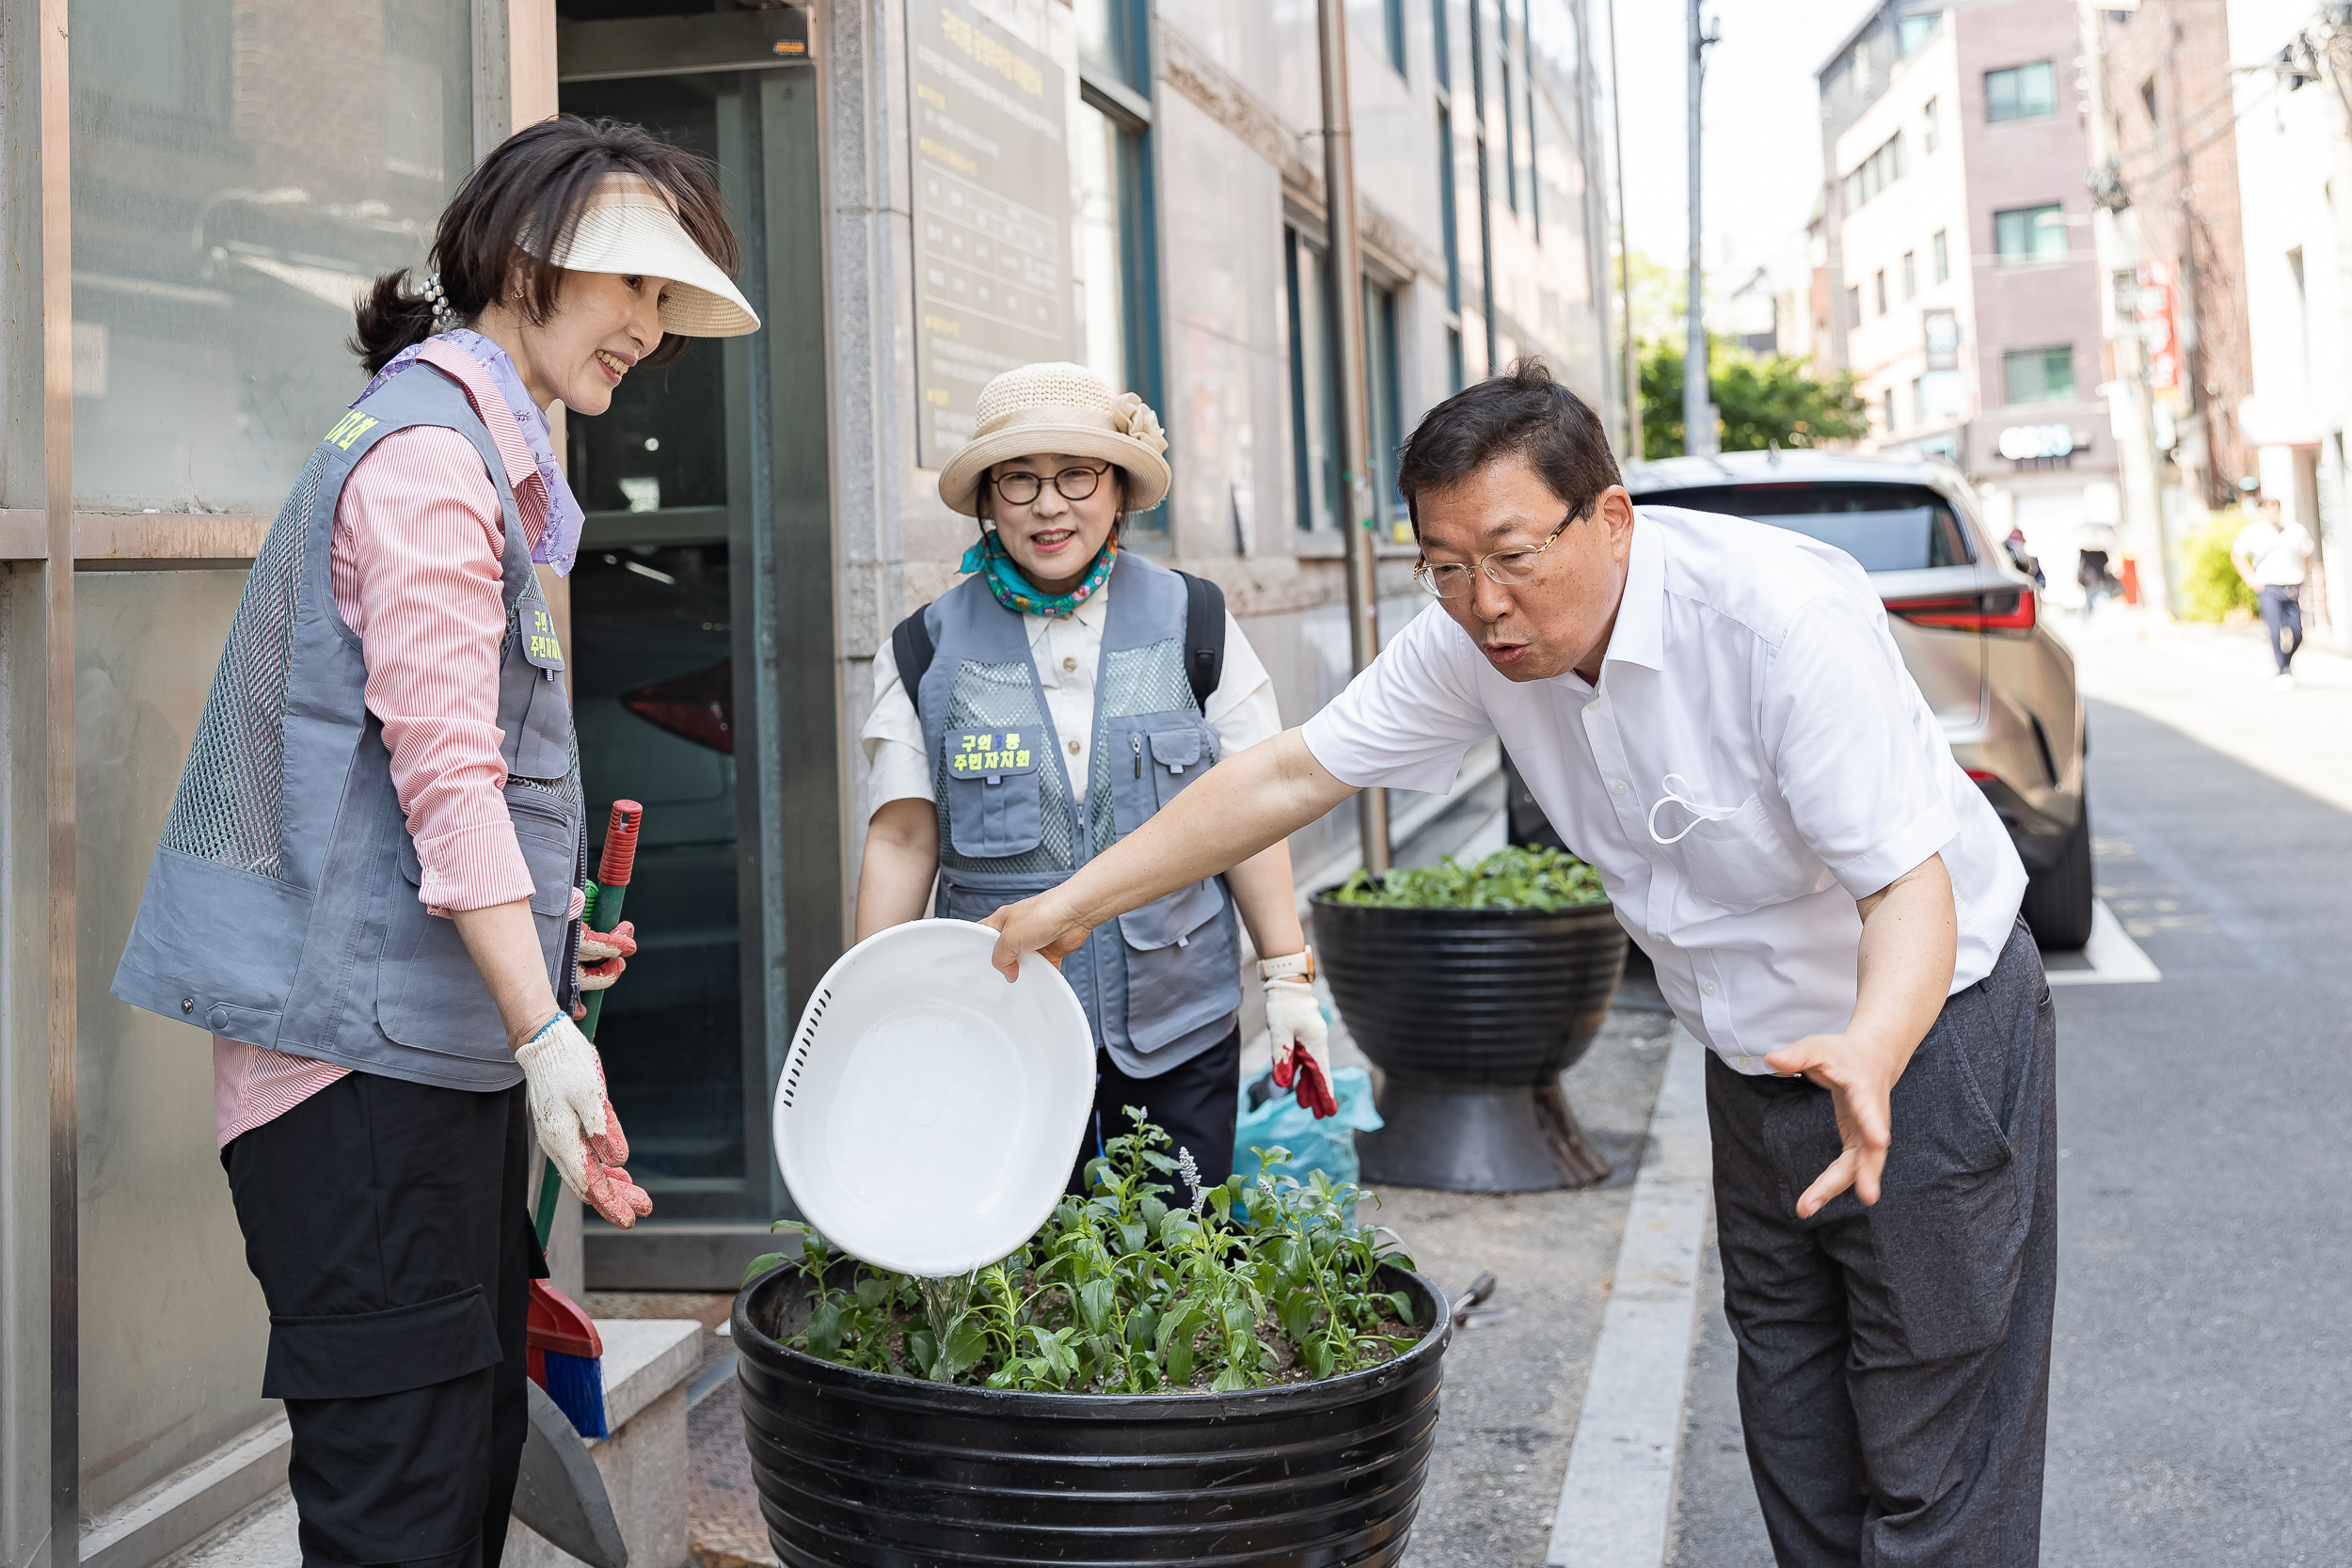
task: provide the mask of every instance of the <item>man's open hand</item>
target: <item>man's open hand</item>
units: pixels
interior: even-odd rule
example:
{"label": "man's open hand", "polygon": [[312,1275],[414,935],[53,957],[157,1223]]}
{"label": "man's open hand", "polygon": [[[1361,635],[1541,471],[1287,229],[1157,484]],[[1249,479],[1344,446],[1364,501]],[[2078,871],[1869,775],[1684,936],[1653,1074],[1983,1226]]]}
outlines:
{"label": "man's open hand", "polygon": [[1092,931],[1094,923],[1081,920],[1057,889],[999,909],[981,923],[1000,933],[991,962],[1010,982],[1018,979],[1021,956],[1029,952],[1039,952],[1058,968],[1062,958],[1081,946]]}
{"label": "man's open hand", "polygon": [[1767,1065],[1781,1075],[1802,1075],[1831,1092],[1843,1146],[1840,1155],[1811,1184],[1797,1202],[1797,1216],[1808,1219],[1851,1185],[1864,1206],[1876,1204],[1891,1139],[1891,1095],[1912,1052],[1863,1035],[1849,1033],[1809,1036],[1765,1057]]}

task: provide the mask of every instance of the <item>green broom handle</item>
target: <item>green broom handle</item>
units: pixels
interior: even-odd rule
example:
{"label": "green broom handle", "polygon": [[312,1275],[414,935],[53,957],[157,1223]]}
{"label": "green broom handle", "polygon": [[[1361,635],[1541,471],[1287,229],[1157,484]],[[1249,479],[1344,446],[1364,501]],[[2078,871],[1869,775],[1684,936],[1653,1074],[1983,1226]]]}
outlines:
{"label": "green broom handle", "polygon": [[[591,931],[609,932],[619,925],[642,825],[643,806],[632,800],[617,800],[612,807],[596,878],[586,884],[582,924]],[[536,1224],[538,1244],[544,1253],[552,1230],[562,1181],[552,1159],[547,1159],[542,1175]],[[580,1030],[591,1042],[595,1039],[605,992],[597,990],[585,994]]]}

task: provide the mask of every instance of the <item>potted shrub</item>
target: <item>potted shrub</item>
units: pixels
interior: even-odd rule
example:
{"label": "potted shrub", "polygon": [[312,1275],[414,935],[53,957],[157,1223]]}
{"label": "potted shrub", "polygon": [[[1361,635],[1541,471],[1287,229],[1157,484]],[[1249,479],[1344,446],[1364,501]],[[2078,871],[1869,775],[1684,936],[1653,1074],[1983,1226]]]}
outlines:
{"label": "potted shrub", "polygon": [[1402,1557],[1432,1446],[1450,1315],[1443,1298],[1378,1229],[1357,1225],[1355,1188],[1278,1175],[1282,1151],[1267,1150],[1269,1174],[1200,1190],[1142,1118],[1089,1167],[1090,1196],[1067,1198],[1024,1251],[962,1281],[920,1281],[859,1265],[805,1233],[799,1255],[759,1259],[734,1308],[745,1434],[771,1541],[790,1567],[1029,1562],[1396,1563]]}
{"label": "potted shrub", "polygon": [[1449,857],[1440,866],[1355,877],[1314,896],[1313,918],[1319,966],[1357,1044],[1383,1072],[1376,1101],[1385,1126],[1359,1136],[1365,1180],[1452,1191],[1524,1191],[1589,1184],[1612,1172],[1575,1120],[1558,1080],[1597,1035],[1623,969],[1628,942],[1592,867],[1556,848],[1510,847],[1466,867]]}

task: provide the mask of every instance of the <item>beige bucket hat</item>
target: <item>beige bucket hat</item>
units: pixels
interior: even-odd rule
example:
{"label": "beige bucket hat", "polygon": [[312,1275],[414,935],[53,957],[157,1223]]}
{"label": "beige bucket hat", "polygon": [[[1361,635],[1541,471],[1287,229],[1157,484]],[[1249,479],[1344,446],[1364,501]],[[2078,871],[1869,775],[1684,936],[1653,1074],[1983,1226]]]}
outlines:
{"label": "beige bucket hat", "polygon": [[681,226],[668,199],[643,177],[616,173],[602,180],[571,231],[543,254],[534,235],[524,238],[523,246],[555,266],[577,271],[649,276],[668,279],[674,285],[660,313],[664,331],[680,336],[715,338],[745,335],[757,330],[761,323],[735,284]]}
{"label": "beige bucket hat", "polygon": [[991,465],[1032,453],[1055,453],[1108,460],[1126,471],[1128,510],[1140,511],[1156,504],[1168,492],[1171,474],[1163,454],[1168,445],[1154,411],[1135,392],[1116,393],[1088,367],[1067,362],[1045,362],[1009,371],[992,379],[978,395],[974,437],[944,467],[938,483],[941,499],[956,513],[977,516],[979,482]]}

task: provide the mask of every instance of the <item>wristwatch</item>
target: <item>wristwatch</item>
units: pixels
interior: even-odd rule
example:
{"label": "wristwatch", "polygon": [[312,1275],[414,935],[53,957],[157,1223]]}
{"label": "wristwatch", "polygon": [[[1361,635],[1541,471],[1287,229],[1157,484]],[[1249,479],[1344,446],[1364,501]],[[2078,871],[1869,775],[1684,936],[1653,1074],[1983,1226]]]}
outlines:
{"label": "wristwatch", "polygon": [[1299,953],[1261,960],[1259,967],[1262,980],[1302,979],[1311,983],[1315,973],[1314,959],[1311,949],[1302,949]]}

